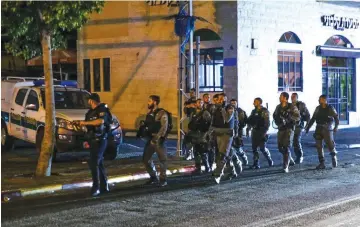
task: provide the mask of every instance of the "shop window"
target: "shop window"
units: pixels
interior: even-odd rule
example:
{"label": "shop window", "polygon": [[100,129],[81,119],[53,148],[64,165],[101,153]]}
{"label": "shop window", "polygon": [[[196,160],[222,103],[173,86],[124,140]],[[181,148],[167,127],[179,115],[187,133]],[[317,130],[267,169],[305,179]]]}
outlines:
{"label": "shop window", "polygon": [[99,92],[101,91],[101,87],[100,72],[100,59],[93,59],[93,76],[94,86],[94,90],[95,92]]}
{"label": "shop window", "polygon": [[339,35],[334,35],[328,39],[325,43],[326,46],[330,46],[347,47],[353,47],[351,43],[343,36]]}
{"label": "shop window", "polygon": [[303,91],[303,80],[302,59],[302,51],[278,51],[278,91]]}
{"label": "shop window", "polygon": [[110,71],[111,73],[110,66],[110,58],[104,58],[103,61],[103,84],[104,88],[103,86],[104,91],[110,91]]}
{"label": "shop window", "polygon": [[294,33],[289,31],[290,32],[286,32],[280,37],[279,42],[286,43],[302,44],[301,43],[301,42],[298,36]]}
{"label": "shop window", "polygon": [[91,86],[90,69],[90,60],[88,59],[84,59],[83,62],[83,68],[84,82],[84,86],[85,90],[89,91],[90,93],[91,91]]}
{"label": "shop window", "polygon": [[[223,57],[223,48],[212,48],[208,49],[201,49],[200,52],[199,78],[199,92],[216,92],[223,91],[223,68],[224,64]],[[186,77],[187,93],[190,89],[190,81],[188,77]],[[196,66],[196,56],[194,53],[194,62]],[[188,67],[186,67],[185,74],[188,75]],[[186,58],[189,60],[189,57]],[[188,57],[188,51],[187,54]]]}

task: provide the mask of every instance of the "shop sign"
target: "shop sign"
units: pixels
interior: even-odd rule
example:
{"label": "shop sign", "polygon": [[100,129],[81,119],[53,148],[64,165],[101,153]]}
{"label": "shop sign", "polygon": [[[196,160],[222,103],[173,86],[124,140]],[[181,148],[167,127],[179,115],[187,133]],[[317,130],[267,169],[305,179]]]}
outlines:
{"label": "shop sign", "polygon": [[[146,3],[150,6],[158,6],[167,5],[169,7],[178,7],[179,5],[180,0],[179,2],[179,0],[175,1],[171,0],[147,0]],[[188,2],[183,0],[182,2]]]}
{"label": "shop sign", "polygon": [[357,19],[335,16],[334,14],[332,15],[325,15],[321,17],[321,20],[324,26],[332,27],[337,30],[352,29],[358,29],[359,27],[359,20]]}

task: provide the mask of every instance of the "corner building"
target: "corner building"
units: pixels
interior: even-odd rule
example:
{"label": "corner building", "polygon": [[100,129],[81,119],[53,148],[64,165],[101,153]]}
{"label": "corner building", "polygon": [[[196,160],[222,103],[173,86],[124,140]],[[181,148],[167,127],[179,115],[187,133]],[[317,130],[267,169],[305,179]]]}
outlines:
{"label": "corner building", "polygon": [[[200,96],[205,92],[212,94],[223,91],[231,98],[237,98],[241,107],[250,114],[254,97],[261,97],[272,113],[279,102],[278,97],[282,91],[297,92],[300,100],[306,102],[311,113],[318,104],[318,97],[322,94],[327,94],[330,102],[339,112],[341,127],[360,126],[360,79],[357,79],[357,72],[360,72],[360,4],[355,2],[327,1],[255,1],[193,1],[194,15],[203,17],[211,23],[196,20],[195,25],[194,37],[200,36],[201,42],[200,46],[201,50],[199,74]],[[171,7],[158,1],[142,1],[120,2],[106,2],[102,14],[92,14],[90,21],[79,31],[78,50],[78,83],[90,91],[99,93],[103,101],[109,104],[114,114],[118,116],[125,130],[135,130],[147,111],[147,99],[150,94],[157,94],[161,96],[161,106],[173,113],[174,123],[177,117],[177,84],[179,39],[174,32],[174,21],[163,18],[178,13],[178,7]],[[186,81],[186,88],[189,89],[189,81]]]}

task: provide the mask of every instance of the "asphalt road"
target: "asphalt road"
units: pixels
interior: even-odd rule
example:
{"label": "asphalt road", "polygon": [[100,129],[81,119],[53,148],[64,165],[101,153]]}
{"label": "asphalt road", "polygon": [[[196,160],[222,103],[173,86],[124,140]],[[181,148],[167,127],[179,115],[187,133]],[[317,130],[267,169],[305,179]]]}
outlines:
{"label": "asphalt road", "polygon": [[[8,203],[2,203],[2,226],[331,226],[341,223],[345,226],[359,226],[359,215],[355,216],[360,207],[360,149],[339,150],[340,167],[334,169],[330,168],[320,171],[315,170],[317,155],[307,155],[303,165],[292,167],[289,174],[282,173],[280,166],[258,170],[246,170],[239,178],[216,185],[209,175],[201,176],[179,176],[169,179],[169,186],[164,188],[142,186],[143,181],[127,184],[116,185],[109,194],[103,195],[98,198],[90,198],[87,190],[73,191],[69,193],[38,197],[34,197]],[[330,156],[326,155],[327,163],[330,163]]]}

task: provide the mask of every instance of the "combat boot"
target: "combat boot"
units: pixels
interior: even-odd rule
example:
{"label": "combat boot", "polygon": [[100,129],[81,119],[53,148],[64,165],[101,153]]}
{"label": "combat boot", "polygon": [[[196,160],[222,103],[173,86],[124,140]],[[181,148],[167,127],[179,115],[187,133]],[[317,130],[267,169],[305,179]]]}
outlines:
{"label": "combat boot", "polygon": [[153,185],[159,183],[159,178],[157,176],[154,176],[150,177],[150,179],[144,184],[147,185]]}
{"label": "combat boot", "polygon": [[273,161],[271,157],[270,151],[266,148],[262,151],[261,151],[267,160],[268,162],[269,167],[272,167],[273,165]]}
{"label": "combat boot", "polygon": [[332,164],[333,168],[336,168],[338,164],[337,161],[337,157],[334,153],[334,155],[332,155]]}
{"label": "combat boot", "polygon": [[315,168],[318,170],[325,169],[326,167],[324,162],[320,162],[320,164]]}
{"label": "combat boot", "polygon": [[283,171],[286,173],[290,172],[289,171],[289,162],[290,162],[289,158],[289,154],[288,152],[284,152],[283,155]]}
{"label": "combat boot", "polygon": [[290,158],[289,165],[292,166],[296,165],[295,164],[295,162],[291,156]]}
{"label": "combat boot", "polygon": [[96,196],[100,195],[100,191],[97,187],[93,187],[91,190],[91,195],[92,197],[96,197]]}
{"label": "combat boot", "polygon": [[260,167],[259,160],[254,160],[254,162],[252,166],[249,168],[254,169],[260,169]]}

